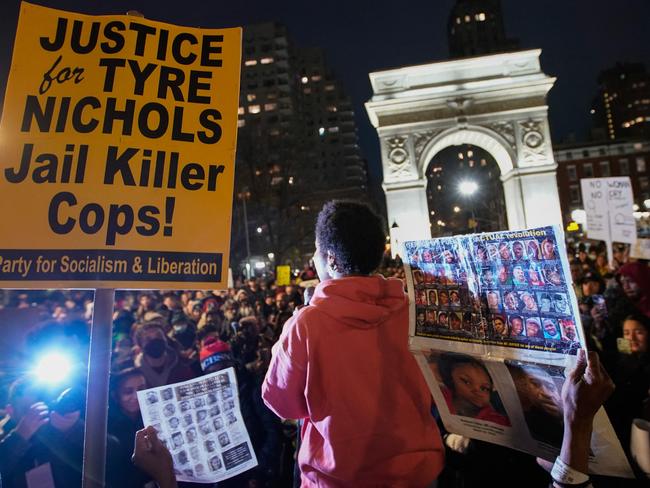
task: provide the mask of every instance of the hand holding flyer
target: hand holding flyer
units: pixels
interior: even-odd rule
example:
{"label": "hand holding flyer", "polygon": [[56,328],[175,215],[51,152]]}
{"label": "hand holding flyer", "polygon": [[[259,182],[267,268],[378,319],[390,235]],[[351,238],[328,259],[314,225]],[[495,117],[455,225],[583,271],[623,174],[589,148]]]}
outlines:
{"label": "hand holding flyer", "polygon": [[173,461],[173,471],[177,480],[204,483],[211,483],[227,479],[256,466],[257,460],[241,412],[234,368],[229,368],[190,381],[139,391],[138,396],[144,424],[152,426],[161,442],[171,453]]}
{"label": "hand holding flyer", "polygon": [[173,476],[173,461],[170,453],[164,446],[158,438],[156,430],[150,426],[141,430],[136,433],[134,452],[132,458],[134,464],[145,472],[155,480],[161,488],[168,486],[175,486],[175,479]]}

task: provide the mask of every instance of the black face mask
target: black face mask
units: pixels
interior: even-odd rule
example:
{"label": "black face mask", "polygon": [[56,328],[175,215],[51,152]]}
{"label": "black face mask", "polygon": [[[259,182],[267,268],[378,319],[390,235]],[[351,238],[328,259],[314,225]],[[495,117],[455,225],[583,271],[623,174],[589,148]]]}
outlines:
{"label": "black face mask", "polygon": [[155,359],[160,358],[165,353],[166,347],[166,341],[163,339],[153,339],[144,346],[144,353],[149,356]]}

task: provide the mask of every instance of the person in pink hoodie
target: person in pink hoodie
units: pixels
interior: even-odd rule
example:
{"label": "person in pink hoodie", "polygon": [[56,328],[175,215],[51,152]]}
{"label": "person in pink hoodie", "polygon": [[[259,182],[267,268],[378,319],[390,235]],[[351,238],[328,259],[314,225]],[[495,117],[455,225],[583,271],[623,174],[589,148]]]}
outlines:
{"label": "person in pink hoodie", "polygon": [[431,413],[432,399],[422,374],[408,348],[408,300],[401,281],[372,274],[379,265],[384,251],[385,236],[380,220],[367,206],[353,202],[336,201],[327,203],[319,214],[316,226],[316,249],[314,260],[321,283],[317,286],[309,306],[303,308],[286,323],[279,340],[272,349],[272,359],[262,387],[262,395],[267,406],[284,419],[303,419],[302,441],[298,455],[302,486],[337,487],[389,486],[425,487],[435,480],[443,467],[444,453],[439,432]]}

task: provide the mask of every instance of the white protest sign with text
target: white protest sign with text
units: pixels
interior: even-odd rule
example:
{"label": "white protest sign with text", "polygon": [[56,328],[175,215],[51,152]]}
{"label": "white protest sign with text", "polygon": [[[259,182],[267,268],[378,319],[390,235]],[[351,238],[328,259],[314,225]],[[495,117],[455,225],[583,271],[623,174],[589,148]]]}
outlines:
{"label": "white protest sign with text", "polygon": [[581,180],[582,193],[587,219],[587,234],[589,238],[609,242],[617,242],[633,244],[636,240],[636,224],[633,214],[633,206],[634,202],[631,182],[629,177],[612,177],[610,178],[590,178]]}

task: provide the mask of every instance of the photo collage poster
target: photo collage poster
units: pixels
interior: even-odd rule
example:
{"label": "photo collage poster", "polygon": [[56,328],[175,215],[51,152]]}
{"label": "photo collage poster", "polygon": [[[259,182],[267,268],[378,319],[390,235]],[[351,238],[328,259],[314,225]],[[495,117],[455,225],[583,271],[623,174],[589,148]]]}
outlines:
{"label": "photo collage poster", "polygon": [[[410,306],[410,347],[424,375],[446,429],[453,433],[513,448],[552,461],[559,452],[563,431],[563,413],[560,395],[566,372],[573,366],[578,349],[585,348],[583,331],[569,269],[563,233],[559,227],[549,226],[535,229],[497,232],[405,242],[403,251]],[[591,472],[610,476],[631,477],[631,469],[605,411],[601,408],[595,419],[589,467]]]}
{"label": "photo collage poster", "polygon": [[138,398],[144,425],[150,425],[155,428],[161,441],[170,451],[174,465],[174,472],[178,481],[213,483],[227,479],[254,467],[258,464],[240,409],[237,384],[234,368],[229,368],[208,375],[184,382],[138,391]]}
{"label": "photo collage poster", "polygon": [[405,261],[409,291],[412,295],[412,316],[411,337],[427,338],[568,355],[574,355],[584,342],[577,306],[571,282],[562,231],[556,227],[549,226],[530,230],[490,233],[416,241],[404,242]]}

